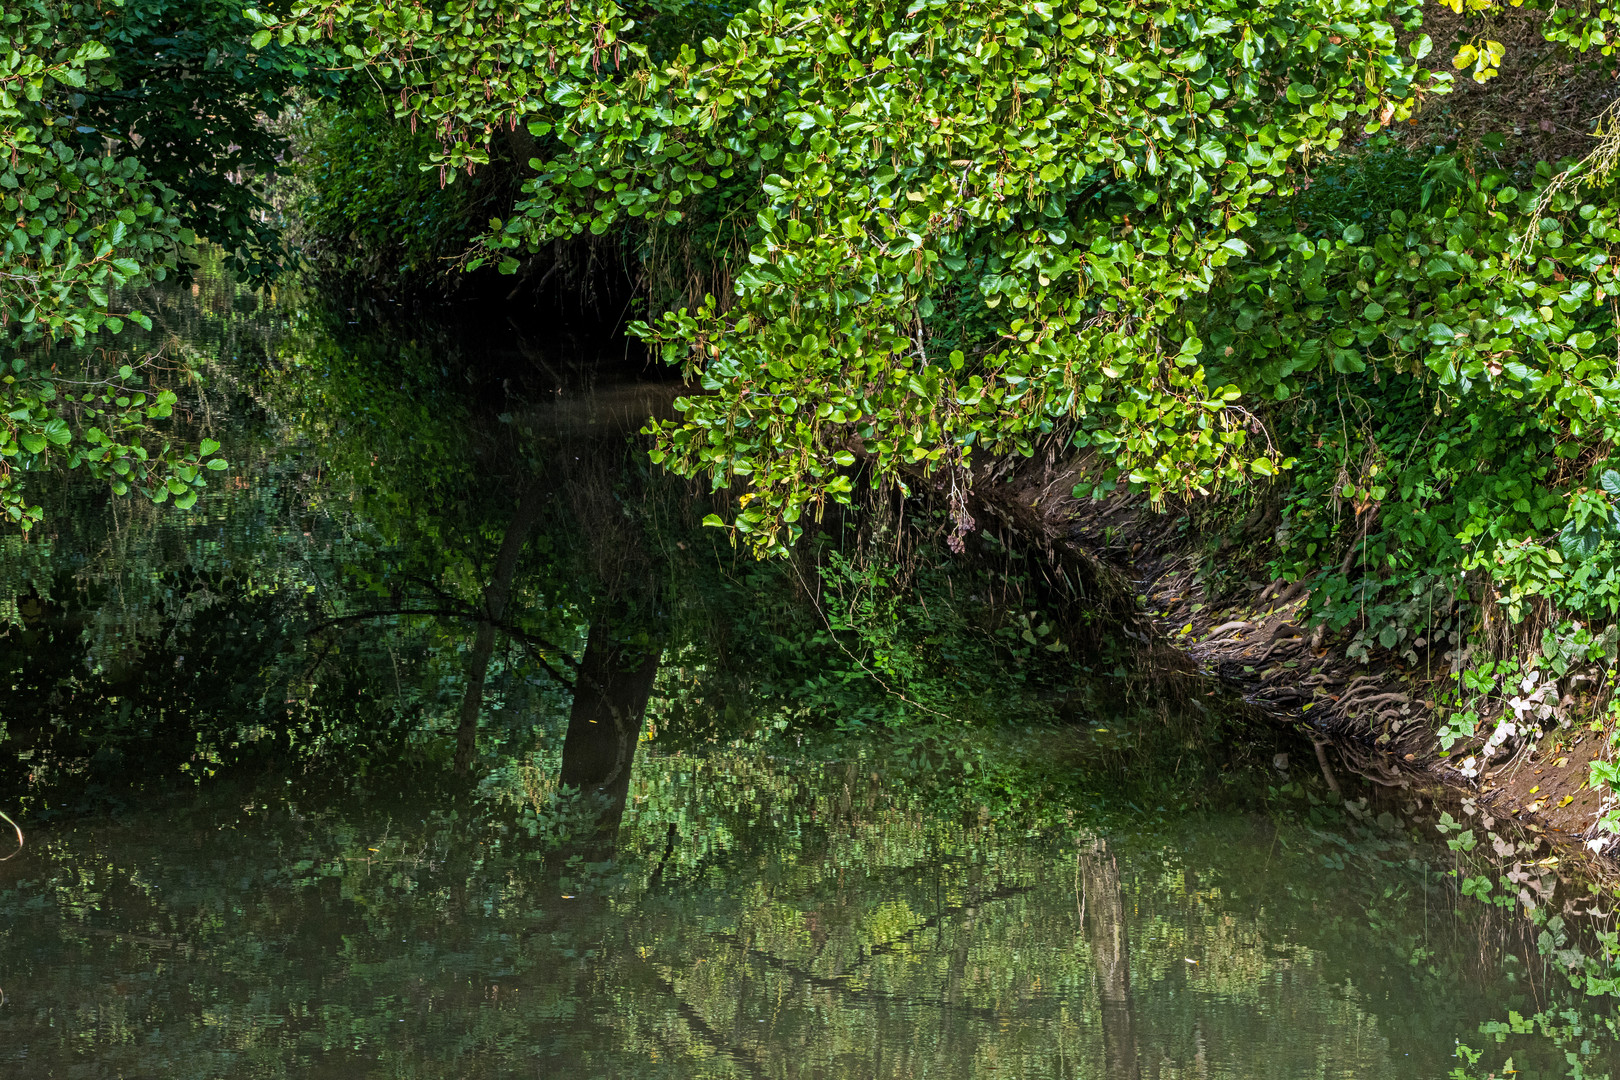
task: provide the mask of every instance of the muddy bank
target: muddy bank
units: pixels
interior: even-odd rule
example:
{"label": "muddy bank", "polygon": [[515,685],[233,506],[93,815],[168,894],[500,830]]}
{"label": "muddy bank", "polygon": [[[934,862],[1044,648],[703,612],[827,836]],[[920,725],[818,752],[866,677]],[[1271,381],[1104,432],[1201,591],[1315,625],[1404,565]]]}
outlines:
{"label": "muddy bank", "polygon": [[1604,799],[1587,784],[1590,762],[1605,752],[1608,732],[1576,720],[1589,700],[1550,681],[1529,696],[1559,706],[1564,718],[1538,737],[1533,714],[1508,737],[1492,739],[1500,715],[1482,716],[1478,737],[1444,751],[1436,734],[1436,697],[1456,684],[1457,672],[1437,657],[1413,667],[1387,651],[1364,661],[1347,653],[1352,635],[1309,624],[1308,583],[1269,579],[1263,555],[1279,520],[1265,502],[1218,530],[1198,527],[1187,507],[1171,504],[1155,510],[1142,496],[1117,494],[1101,500],[1077,499],[1072,491],[1082,472],[1081,462],[1040,455],[1030,459],[1004,459],[980,470],[968,508],[976,519],[992,519],[1057,560],[1078,562],[1115,590],[1135,594],[1137,616],[1128,631],[1159,657],[1219,680],[1269,715],[1298,724],[1311,735],[1324,768],[1336,760],[1346,769],[1387,785],[1405,787],[1428,777],[1473,798],[1485,812],[1517,820],[1563,849],[1603,852],[1605,864],[1615,855],[1594,832]]}

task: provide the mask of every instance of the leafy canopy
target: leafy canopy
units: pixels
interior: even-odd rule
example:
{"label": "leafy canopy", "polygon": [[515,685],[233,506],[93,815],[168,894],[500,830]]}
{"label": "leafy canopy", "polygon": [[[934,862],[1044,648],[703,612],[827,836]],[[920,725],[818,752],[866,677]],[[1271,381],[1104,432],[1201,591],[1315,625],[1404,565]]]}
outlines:
{"label": "leafy canopy", "polygon": [[[224,247],[239,268],[266,272],[274,261],[274,238],[262,196],[248,181],[272,167],[285,143],[268,128],[296,79],[329,86],[332,76],[312,74],[307,53],[281,49],[249,55],[244,8],[231,0],[141,0],[62,4],[30,0],[2,0],[0,9],[0,178],[0,408],[0,512],[27,529],[41,514],[22,494],[21,474],[45,468],[87,466],[120,494],[137,489],[157,501],[193,502],[212,451],[175,447],[152,422],[168,418],[175,394],[150,378],[152,356],[128,355],[109,339],[130,322],[150,331],[150,319],[122,298],[135,286],[164,281],[194,263],[199,235]],[[98,333],[108,335],[94,361],[86,343]]]}
{"label": "leafy canopy", "polygon": [[[766,548],[790,540],[805,506],[849,492],[841,468],[863,453],[882,471],[967,467],[974,450],[1022,450],[1057,426],[1102,416],[1092,438],[1152,491],[1193,490],[1280,466],[1278,451],[1250,443],[1254,423],[1235,384],[1213,384],[1183,303],[1208,292],[1231,261],[1246,258],[1265,202],[1311,154],[1335,149],[1351,122],[1372,126],[1408,115],[1419,95],[1447,84],[1396,43],[1399,30],[1418,26],[1417,3],[1266,2],[1025,4],[994,0],[806,4],[770,0],[736,14],[719,34],[660,58],[646,48],[647,28],[616,3],[486,1],[448,4],[303,3],[286,22],[266,22],[256,41],[292,45],[332,33],[345,55],[393,80],[398,114],[439,134],[441,177],[487,162],[490,134],[523,125],[538,141],[524,203],[485,240],[492,254],[519,253],[560,237],[636,223],[673,228],[713,191],[749,224],[748,265],[735,291],[636,328],[670,360],[683,363],[710,393],[686,400],[682,422],[658,426],[659,456],[683,471],[748,476],[754,495],[735,523]],[[931,340],[930,323],[951,292],[971,291],[995,316],[988,349],[945,351]]]}

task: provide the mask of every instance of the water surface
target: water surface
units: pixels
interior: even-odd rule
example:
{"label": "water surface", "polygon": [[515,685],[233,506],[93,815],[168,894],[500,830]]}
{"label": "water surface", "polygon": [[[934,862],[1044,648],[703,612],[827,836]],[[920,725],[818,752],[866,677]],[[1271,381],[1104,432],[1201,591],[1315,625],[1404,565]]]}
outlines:
{"label": "water surface", "polygon": [[[188,512],[116,500],[81,475],[40,479],[46,526],[0,542],[0,777],[31,841],[0,873],[0,1076],[35,1078],[509,1077],[1032,1078],[1446,1077],[1481,1023],[1554,1000],[1503,911],[1463,901],[1423,797],[1402,790],[1340,805],[1304,749],[1269,731],[1235,731],[1212,690],[1160,692],[1095,637],[1083,585],[1019,559],[985,527],[956,559],[892,499],[816,524],[797,562],[754,563],[702,521],[728,497],[672,481],[650,466],[633,432],[675,389],[560,337],[376,324],[360,312],[269,305],[219,284],[142,304],[162,316],[151,346],[185,354],[209,379],[181,385],[180,437],[218,437],[234,467]],[[1516,1057],[1520,1077],[1564,1075],[1562,1054],[1546,1047]],[[1274,739],[1305,769],[1274,766]]]}
{"label": "water surface", "polygon": [[1211,812],[1105,836],[1076,821],[1036,830],[936,799],[881,754],[845,744],[843,760],[724,754],[701,758],[648,754],[638,766],[610,865],[559,852],[538,770],[504,807],[468,812],[373,796],[364,804],[312,805],[259,791],[40,829],[25,856],[0,866],[0,972],[5,973],[0,1058],[14,1076],[346,1077],[1444,1077],[1454,1042],[1511,1001],[1531,1001],[1512,980],[1515,964],[1495,962],[1482,986],[1478,930],[1459,919],[1405,822],[1313,824],[1296,799],[1263,813]]}

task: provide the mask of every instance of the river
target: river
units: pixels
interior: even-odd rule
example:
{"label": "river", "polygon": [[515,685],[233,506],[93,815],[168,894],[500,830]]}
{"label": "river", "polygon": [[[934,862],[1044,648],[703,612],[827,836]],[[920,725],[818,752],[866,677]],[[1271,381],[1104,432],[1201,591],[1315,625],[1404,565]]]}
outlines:
{"label": "river", "polygon": [[[274,302],[205,277],[191,293],[154,295],[151,379],[180,390],[182,434],[219,440],[232,464],[189,511],[131,503],[78,475],[40,481],[47,522],[29,538],[0,537],[0,694],[5,782],[28,842],[0,871],[0,1076],[26,1078],[768,1077],[773,1078],[1445,1078],[1461,1043],[1497,1051],[1480,1025],[1572,1003],[1582,1032],[1613,1012],[1562,993],[1519,910],[1466,899],[1437,814],[1464,812],[1443,794],[1324,775],[1309,741],[1262,724],[1213,686],[1180,693],[1127,670],[1045,572],[986,539],[959,563],[896,503],[875,498],[859,520],[830,512],[815,560],[756,564],[701,521],[726,498],[670,480],[647,463],[635,432],[647,414],[669,415],[675,387],[560,330],[388,320],[293,295]],[[1555,1038],[1515,1042],[1518,1077],[1573,1075]],[[1592,1044],[1578,1076],[1615,1069],[1605,1044]]]}

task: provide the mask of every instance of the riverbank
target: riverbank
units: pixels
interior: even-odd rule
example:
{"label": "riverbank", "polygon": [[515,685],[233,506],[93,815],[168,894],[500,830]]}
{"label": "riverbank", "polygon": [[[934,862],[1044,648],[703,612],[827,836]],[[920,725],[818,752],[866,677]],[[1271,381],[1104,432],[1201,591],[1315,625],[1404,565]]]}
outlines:
{"label": "riverbank", "polygon": [[1138,616],[1126,631],[1179,671],[1194,670],[1234,690],[1253,706],[1311,732],[1324,772],[1335,755],[1347,769],[1389,786],[1407,786],[1425,775],[1475,799],[1487,812],[1517,820],[1561,850],[1597,854],[1595,874],[1612,877],[1616,851],[1596,829],[1605,798],[1589,786],[1590,762],[1606,758],[1609,741],[1592,694],[1581,691],[1597,681],[1583,671],[1521,688],[1529,723],[1520,723],[1503,701],[1485,701],[1475,735],[1444,749],[1437,734],[1445,693],[1460,685],[1454,659],[1435,647],[1413,665],[1387,650],[1364,659],[1351,654],[1354,634],[1309,623],[1309,583],[1272,579],[1264,572],[1265,551],[1279,522],[1275,507],[1262,497],[1241,513],[1221,516],[1174,503],[1155,509],[1144,496],[1118,493],[1102,499],[1077,498],[1072,492],[1084,473],[1084,461],[1051,455],[996,461],[977,475],[970,510],[979,519],[992,518],[1055,559],[1077,562],[1115,590],[1134,593]]}

